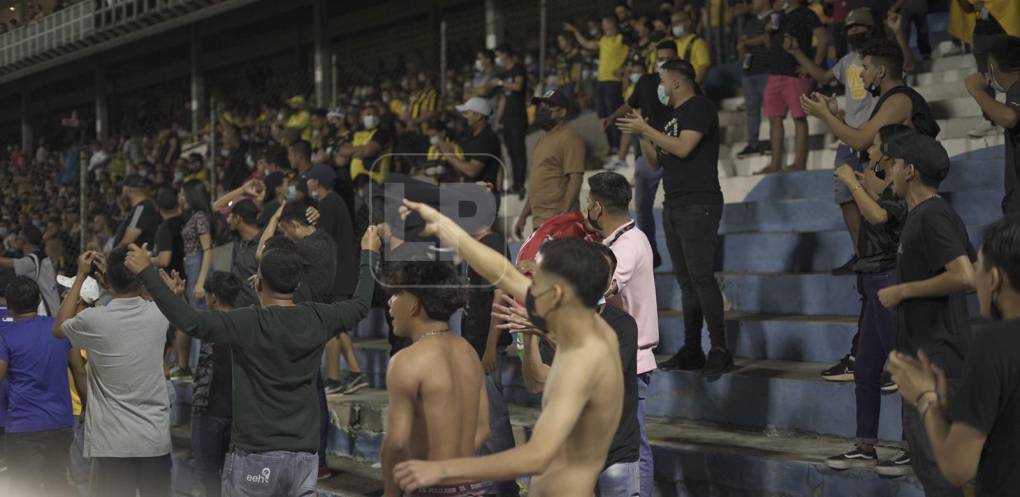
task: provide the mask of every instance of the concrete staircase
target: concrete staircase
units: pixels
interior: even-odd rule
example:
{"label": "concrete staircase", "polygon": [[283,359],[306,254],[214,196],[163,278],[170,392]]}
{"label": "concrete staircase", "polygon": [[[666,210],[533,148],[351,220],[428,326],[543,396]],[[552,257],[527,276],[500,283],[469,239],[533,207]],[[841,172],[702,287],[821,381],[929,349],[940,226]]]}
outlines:
{"label": "concrete staircase", "polygon": [[[915,478],[883,479],[871,470],[831,471],[823,460],[849,448],[856,431],[853,383],[828,383],[818,373],[848,352],[861,306],[854,276],[831,276],[828,271],[846,261],[852,252],[839,209],[832,201],[833,140],[819,120],[809,119],[811,151],[808,171],[751,177],[750,172],[764,166],[767,157],[735,158],[748,137],[740,97],[722,103],[721,119],[725,133],[720,173],[726,204],[720,228],[721,244],[717,278],[727,299],[727,339],[737,358],[735,371],[717,378],[681,371],[656,372],[649,391],[650,438],[654,449],[657,494],[670,497],[873,496],[919,497],[924,494]],[[970,55],[937,59],[913,78],[917,88],[929,99],[943,128],[939,138],[954,158],[952,171],[941,189],[963,219],[975,246],[981,241],[985,227],[1000,217],[1003,157],[1002,135],[972,140],[966,134],[983,119],[961,84],[963,78],[976,70]],[[386,409],[385,382],[388,348],[383,310],[377,308],[355,331],[355,344],[361,365],[370,375],[371,390],[330,399],[331,425],[329,452],[335,464],[359,467],[358,475],[378,475],[369,466],[378,462]],[[661,339],[657,352],[663,359],[683,345],[680,295],[660,228],[657,242],[665,261],[656,274]],[[500,373],[516,430],[522,442],[533,424],[541,398],[525,392],[516,357],[510,354]],[[900,439],[900,398],[896,394],[883,396],[880,429],[880,455],[889,456]],[[175,420],[186,421],[191,388],[179,384]],[[504,219],[514,219],[521,203],[514,197],[504,203]],[[334,491],[322,488],[323,495],[375,495]],[[933,30],[944,27],[944,17],[933,16]],[[764,122],[759,136],[768,137],[768,122]]]}

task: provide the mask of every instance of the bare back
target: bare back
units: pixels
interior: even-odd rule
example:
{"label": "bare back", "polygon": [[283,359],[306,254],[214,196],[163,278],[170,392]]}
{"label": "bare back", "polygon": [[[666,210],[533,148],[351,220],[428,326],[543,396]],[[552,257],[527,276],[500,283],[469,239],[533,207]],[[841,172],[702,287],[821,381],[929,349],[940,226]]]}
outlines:
{"label": "bare back", "polygon": [[484,374],[476,352],[464,338],[454,335],[424,337],[412,346],[400,352],[401,360],[407,360],[411,367],[408,371],[414,374],[418,382],[418,392],[414,402],[414,419],[411,430],[410,449],[412,459],[439,460],[473,456],[475,452],[475,438],[480,416]]}
{"label": "bare back", "polygon": [[[543,415],[548,406],[559,397],[585,402],[576,421],[562,448],[545,471],[531,479],[529,495],[533,497],[590,497],[594,492],[596,481],[604,466],[610,445],[618,426],[622,410],[623,380],[618,341],[614,332],[602,319],[596,319],[596,329],[583,331],[584,341],[569,349],[560,347],[550,369],[543,397]],[[579,382],[579,376],[588,380]]]}

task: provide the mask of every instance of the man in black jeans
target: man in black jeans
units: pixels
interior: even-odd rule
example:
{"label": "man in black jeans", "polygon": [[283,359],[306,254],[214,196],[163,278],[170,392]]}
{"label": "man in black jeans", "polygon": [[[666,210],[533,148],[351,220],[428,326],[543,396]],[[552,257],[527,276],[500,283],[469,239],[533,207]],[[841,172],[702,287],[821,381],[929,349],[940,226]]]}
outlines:
{"label": "man in black jeans", "polygon": [[[660,68],[661,81],[659,93],[665,95],[673,114],[660,129],[655,129],[635,113],[617,121],[623,132],[636,134],[641,138],[642,152],[653,168],[662,167],[665,194],[663,226],[675,273],[682,290],[682,303],[685,326],[685,344],[677,354],[658,367],[692,370],[704,369],[711,374],[723,373],[733,366],[733,358],[726,345],[722,295],[714,276],[714,264],[718,241],[718,229],[723,207],[723,198],[718,178],[717,164],[719,156],[720,134],[717,110],[709,99],[696,93],[697,86],[694,69],[688,61],[672,59]],[[707,361],[701,346],[702,325],[707,321],[712,346]]]}
{"label": "man in black jeans", "polygon": [[512,191],[523,195],[527,170],[527,155],[525,141],[527,126],[527,117],[525,99],[527,91],[527,76],[523,65],[515,59],[514,51],[509,44],[504,43],[495,49],[497,66],[502,69],[500,84],[503,91],[496,119],[497,124],[502,127],[503,137],[513,170],[513,180]]}

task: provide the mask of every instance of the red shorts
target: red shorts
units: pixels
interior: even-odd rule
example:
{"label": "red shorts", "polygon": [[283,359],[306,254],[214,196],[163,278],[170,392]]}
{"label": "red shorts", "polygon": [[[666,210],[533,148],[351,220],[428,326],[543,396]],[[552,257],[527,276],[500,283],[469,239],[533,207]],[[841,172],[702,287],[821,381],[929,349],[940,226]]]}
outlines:
{"label": "red shorts", "polygon": [[805,112],[801,109],[799,100],[800,96],[810,94],[813,88],[814,81],[809,78],[801,78],[779,75],[769,75],[763,96],[764,100],[763,109],[766,118],[785,118],[788,111],[793,118],[802,118],[806,116]]}

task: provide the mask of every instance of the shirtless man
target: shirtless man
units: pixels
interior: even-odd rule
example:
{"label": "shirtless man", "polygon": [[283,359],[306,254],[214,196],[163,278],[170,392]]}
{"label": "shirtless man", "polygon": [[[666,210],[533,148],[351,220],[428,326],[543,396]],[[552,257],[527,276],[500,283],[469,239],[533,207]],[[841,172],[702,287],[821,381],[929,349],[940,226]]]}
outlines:
{"label": "shirtless man", "polygon": [[568,239],[551,240],[542,246],[533,282],[515,269],[507,259],[478,242],[451,220],[429,206],[404,200],[406,211],[416,211],[426,223],[425,235],[434,234],[484,277],[512,297],[525,301],[531,323],[548,333],[558,343],[557,354],[551,366],[544,392],[542,410],[529,441],[513,449],[488,456],[437,461],[405,461],[396,466],[392,475],[400,488],[409,492],[425,487],[456,482],[503,481],[532,474],[529,495],[533,497],[591,497],[621,415],[623,395],[623,377],[616,335],[595,310],[609,276],[608,264],[598,248],[582,240]]}
{"label": "shirtless man", "polygon": [[[381,457],[386,497],[400,497],[401,492],[393,478],[393,468],[396,463],[411,459],[441,460],[473,456],[489,436],[488,405],[484,375],[477,353],[466,339],[449,332],[449,317],[466,302],[462,283],[454,266],[448,263],[423,261],[398,263],[388,275],[388,286],[393,293],[388,302],[394,334],[413,339],[413,344],[394,355],[390,361],[387,376],[389,406]],[[444,495],[448,497],[489,496],[489,482],[480,482],[468,485],[453,485],[420,489],[406,494],[410,496]]]}

